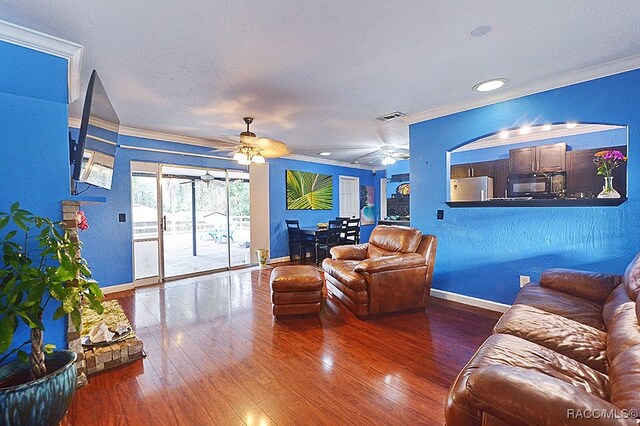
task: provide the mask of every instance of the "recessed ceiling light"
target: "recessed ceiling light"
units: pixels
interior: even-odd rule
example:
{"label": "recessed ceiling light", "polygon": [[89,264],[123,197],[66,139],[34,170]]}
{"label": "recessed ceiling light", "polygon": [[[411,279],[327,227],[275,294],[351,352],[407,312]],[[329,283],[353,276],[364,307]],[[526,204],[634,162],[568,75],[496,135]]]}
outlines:
{"label": "recessed ceiling light", "polygon": [[546,124],[542,126],[542,131],[547,131],[551,130],[551,126],[550,124]]}
{"label": "recessed ceiling light", "polygon": [[505,130],[504,130],[500,132],[500,138],[503,139],[507,139],[509,136],[509,131]]}
{"label": "recessed ceiling light", "polygon": [[333,153],[329,152],[320,152],[319,155],[322,156],[329,156]]}
{"label": "recessed ceiling light", "polygon": [[572,129],[577,127],[577,123],[575,122],[570,122],[566,123],[567,130],[568,129]]}
{"label": "recessed ceiling light", "polygon": [[506,83],[506,79],[502,78],[498,78],[500,79],[495,79],[489,80],[476,84],[471,90],[482,92],[486,92],[495,90],[501,87]]}
{"label": "recessed ceiling light", "polygon": [[520,128],[519,133],[519,134],[524,135],[529,134],[531,129],[529,126],[524,126]]}
{"label": "recessed ceiling light", "polygon": [[478,27],[471,31],[471,36],[478,37],[484,36],[492,30],[492,27],[489,25],[483,25]]}

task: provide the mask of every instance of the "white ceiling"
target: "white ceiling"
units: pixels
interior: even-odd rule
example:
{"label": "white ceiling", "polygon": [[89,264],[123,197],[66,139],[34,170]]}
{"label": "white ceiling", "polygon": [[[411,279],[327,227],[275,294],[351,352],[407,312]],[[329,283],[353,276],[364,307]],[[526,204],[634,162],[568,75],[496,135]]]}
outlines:
{"label": "white ceiling", "polygon": [[[470,91],[475,83],[500,76],[509,80],[502,92],[517,91],[564,75],[640,55],[640,0],[538,0],[534,1],[492,0],[479,1],[459,0],[268,1],[264,2],[196,0],[184,1],[0,0],[0,16],[5,20],[85,45],[81,85],[83,93],[92,69],[97,69],[124,126],[208,139],[239,133],[243,128],[242,116],[255,116],[252,132],[286,142],[295,154],[314,155],[321,151],[333,151],[331,159],[349,161],[382,144],[408,144],[408,125],[401,120],[385,123],[374,118],[398,110],[411,115],[456,104],[488,102],[500,96],[499,92],[484,94]],[[481,25],[491,25],[494,30],[482,37],[472,37],[469,32]],[[70,108],[70,117],[80,117],[81,106],[78,100]]]}

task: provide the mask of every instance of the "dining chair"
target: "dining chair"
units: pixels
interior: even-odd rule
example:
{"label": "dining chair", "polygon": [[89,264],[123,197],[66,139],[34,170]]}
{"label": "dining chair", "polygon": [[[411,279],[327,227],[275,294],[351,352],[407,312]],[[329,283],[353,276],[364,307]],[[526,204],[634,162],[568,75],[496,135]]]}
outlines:
{"label": "dining chair", "polygon": [[290,261],[293,261],[295,254],[298,254],[300,264],[305,259],[307,250],[313,254],[315,244],[314,240],[305,239],[301,232],[299,222],[298,220],[285,220],[288,232],[289,246]]}
{"label": "dining chair", "polygon": [[341,244],[359,244],[360,240],[360,218],[351,218],[347,220],[346,226],[343,230],[343,234],[344,234],[341,238]]}
{"label": "dining chair", "polygon": [[333,247],[340,245],[340,234],[342,230],[340,221],[335,220],[328,222],[328,226],[325,232],[324,231],[315,244],[315,252],[316,266],[319,266],[320,260],[319,253],[323,251],[324,257],[328,257],[331,249]]}

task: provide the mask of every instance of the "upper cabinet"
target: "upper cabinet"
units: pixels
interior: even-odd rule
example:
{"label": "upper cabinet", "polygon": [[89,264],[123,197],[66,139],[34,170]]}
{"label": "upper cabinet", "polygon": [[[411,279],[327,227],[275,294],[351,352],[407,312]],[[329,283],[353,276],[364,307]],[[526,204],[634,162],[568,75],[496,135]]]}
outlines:
{"label": "upper cabinet", "polygon": [[553,172],[566,170],[566,143],[557,143],[513,149],[509,149],[509,174],[522,174],[540,172]]}

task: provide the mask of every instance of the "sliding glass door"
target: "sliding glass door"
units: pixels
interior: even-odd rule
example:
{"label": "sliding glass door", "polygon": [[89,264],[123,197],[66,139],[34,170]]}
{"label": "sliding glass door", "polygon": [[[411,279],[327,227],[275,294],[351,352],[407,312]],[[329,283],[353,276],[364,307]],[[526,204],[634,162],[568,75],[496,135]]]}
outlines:
{"label": "sliding glass door", "polygon": [[248,173],[232,171],[169,166],[162,166],[162,235],[164,278],[180,277],[249,264],[249,253],[250,239]]}

